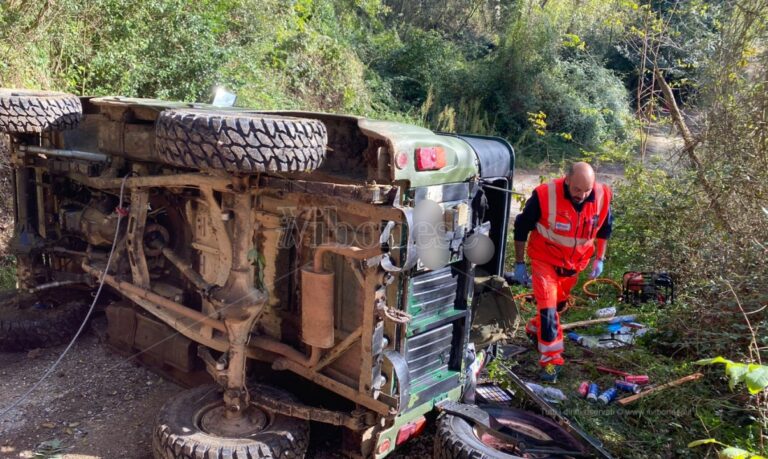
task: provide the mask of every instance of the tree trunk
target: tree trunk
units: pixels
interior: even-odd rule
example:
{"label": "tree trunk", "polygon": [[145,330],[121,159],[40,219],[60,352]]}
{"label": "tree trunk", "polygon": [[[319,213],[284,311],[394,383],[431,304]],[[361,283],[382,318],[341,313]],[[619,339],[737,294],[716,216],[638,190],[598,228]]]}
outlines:
{"label": "tree trunk", "polygon": [[732,234],[735,232],[728,219],[726,211],[719,199],[719,194],[706,176],[704,166],[699,158],[695,153],[695,149],[699,142],[692,134],[685,121],[675,99],[671,88],[666,81],[658,68],[654,68],[654,72],[656,79],[663,93],[664,99],[673,121],[680,131],[683,138],[684,144],[683,152],[686,154],[693,164],[700,183],[706,192],[711,204],[715,211],[717,220]]}

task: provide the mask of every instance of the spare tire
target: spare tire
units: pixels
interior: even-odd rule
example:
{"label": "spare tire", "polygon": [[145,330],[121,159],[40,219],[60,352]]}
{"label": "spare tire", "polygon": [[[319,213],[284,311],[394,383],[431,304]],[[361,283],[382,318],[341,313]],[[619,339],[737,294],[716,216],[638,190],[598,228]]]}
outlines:
{"label": "spare tire", "polygon": [[[527,458],[548,459],[561,458],[561,455],[543,454],[521,452],[517,445],[507,444],[488,434],[481,434],[470,423],[458,416],[443,413],[438,421],[434,444],[434,458],[439,459],[520,459]],[[562,450],[584,452],[584,447],[569,433],[549,418],[522,410],[499,406],[484,405],[479,407],[487,412],[508,428],[534,439],[544,442],[553,442]]]}
{"label": "spare tire", "polygon": [[0,132],[13,133],[37,133],[64,130],[75,128],[82,118],[82,107],[80,99],[76,96],[67,93],[0,88]]}
{"label": "spare tire", "polygon": [[234,173],[281,172],[309,172],[318,168],[325,157],[327,134],[324,124],[318,120],[286,117],[248,112],[235,112],[195,109],[179,109],[160,112],[156,126],[156,144],[159,158],[169,165],[207,170],[222,170]]}
{"label": "spare tire", "polygon": [[90,300],[89,291],[75,289],[53,288],[34,294],[15,291],[0,292],[0,352],[14,352],[54,346],[66,343],[73,337],[88,312]]}

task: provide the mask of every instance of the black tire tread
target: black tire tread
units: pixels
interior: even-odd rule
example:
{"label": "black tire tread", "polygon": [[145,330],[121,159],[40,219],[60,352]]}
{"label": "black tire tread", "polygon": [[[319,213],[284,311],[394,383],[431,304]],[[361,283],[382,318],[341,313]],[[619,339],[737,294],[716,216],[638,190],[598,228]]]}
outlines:
{"label": "black tire tread", "polygon": [[455,435],[451,428],[446,416],[442,416],[438,421],[434,442],[434,450],[433,459],[477,459],[488,458],[485,454],[476,450],[470,445],[462,441],[461,437]]}
{"label": "black tire tread", "polygon": [[[190,431],[197,428],[190,419],[185,419],[175,411],[178,407],[197,403],[201,406],[211,401],[213,396],[220,397],[217,385],[205,385],[183,392],[166,403],[158,414],[152,436],[152,450],[155,459],[288,459],[303,458],[309,445],[309,429],[307,421],[276,415],[281,428],[267,431],[266,441],[243,441],[236,446],[226,439],[219,441],[211,435],[199,436],[200,431]],[[284,391],[266,385],[252,385],[249,390],[267,391],[272,398],[289,400],[293,398]]]}
{"label": "black tire tread", "polygon": [[22,303],[30,305],[37,301],[35,295],[21,294],[14,292],[3,292],[0,296],[0,352],[16,352],[59,345],[68,342],[80,326],[87,313],[89,304],[80,300],[66,301],[49,310],[29,311],[20,311],[17,305]]}
{"label": "black tire tread", "polygon": [[65,93],[45,91],[34,91],[7,89],[0,89],[0,132],[13,133],[39,133],[49,131],[58,131],[76,128],[82,118],[82,107],[80,99],[76,96]]}
{"label": "black tire tread", "polygon": [[223,170],[234,173],[283,172],[310,172],[318,168],[325,157],[327,142],[327,131],[325,125],[318,120],[239,112],[225,112],[194,109],[179,109],[162,111],[156,123],[156,145],[159,158],[168,165],[205,170]]}

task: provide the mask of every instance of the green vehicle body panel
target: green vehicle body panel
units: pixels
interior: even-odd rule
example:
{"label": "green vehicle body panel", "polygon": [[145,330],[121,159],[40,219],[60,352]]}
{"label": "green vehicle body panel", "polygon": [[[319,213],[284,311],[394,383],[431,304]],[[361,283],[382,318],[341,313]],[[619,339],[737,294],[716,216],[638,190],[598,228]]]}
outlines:
{"label": "green vehicle body panel", "polygon": [[[445,400],[459,401],[461,394],[461,387],[456,387],[410,410],[395,417],[393,425],[389,429],[382,431],[379,435],[375,451],[375,459],[383,458],[395,450],[396,446],[396,440],[399,429],[434,409],[437,404]],[[390,448],[381,454],[378,453],[378,446],[387,440],[390,440]]]}
{"label": "green vehicle body panel", "polygon": [[[363,131],[388,140],[391,146],[393,162],[395,155],[402,153],[408,155],[409,161],[403,169],[392,166],[394,181],[408,181],[411,187],[417,187],[466,181],[478,174],[478,167],[475,155],[470,145],[458,138],[439,135],[428,129],[418,126],[395,122],[361,119],[358,124]],[[415,163],[415,150],[420,147],[441,147],[445,150],[446,166],[440,170],[434,171],[417,171]]]}

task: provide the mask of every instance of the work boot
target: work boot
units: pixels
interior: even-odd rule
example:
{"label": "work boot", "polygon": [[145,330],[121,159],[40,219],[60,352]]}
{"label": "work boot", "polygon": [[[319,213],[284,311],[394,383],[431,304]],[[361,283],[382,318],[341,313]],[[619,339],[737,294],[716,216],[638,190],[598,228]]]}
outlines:
{"label": "work boot", "polygon": [[545,382],[551,383],[555,383],[561,371],[562,367],[561,365],[547,364],[542,370],[540,374],[540,379]]}

